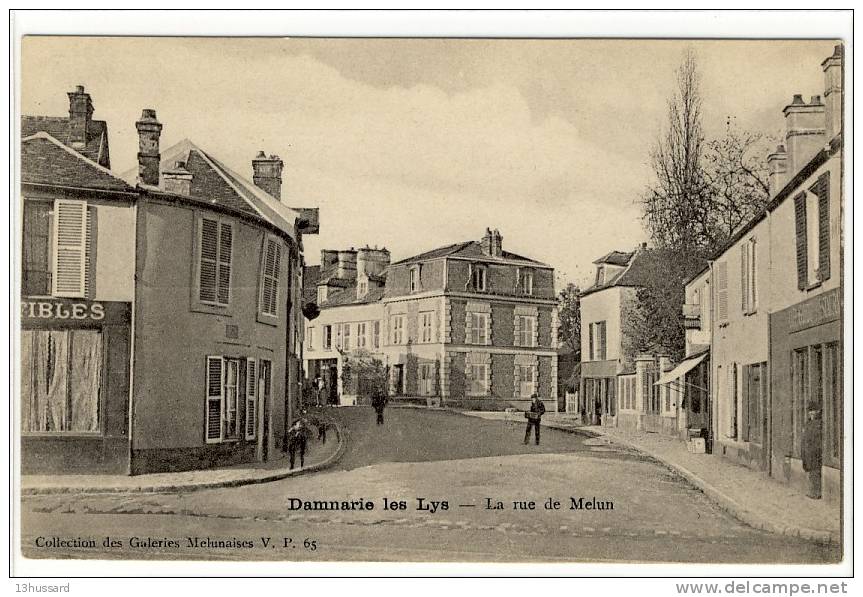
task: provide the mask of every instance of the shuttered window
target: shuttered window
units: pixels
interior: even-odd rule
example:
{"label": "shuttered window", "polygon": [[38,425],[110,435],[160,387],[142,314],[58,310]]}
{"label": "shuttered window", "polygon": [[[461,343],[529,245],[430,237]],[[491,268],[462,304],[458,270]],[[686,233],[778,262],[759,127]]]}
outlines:
{"label": "shuttered window", "polygon": [[483,396],[488,393],[489,379],[489,365],[485,364],[472,364],[468,363],[466,367],[466,375],[468,382],[467,394],[470,396]]}
{"label": "shuttered window", "polygon": [[207,356],[206,398],[206,428],[205,433],[207,443],[216,443],[221,441],[223,437],[222,419],[223,401],[223,388],[222,384],[223,360],[221,356]]}
{"label": "shuttered window", "polygon": [[278,317],[279,283],[279,275],[281,264],[281,246],[275,238],[266,238],[262,258],[263,256],[261,285],[260,308],[261,313],[274,317]]}
{"label": "shuttered window", "polygon": [[723,261],[716,263],[715,267],[716,285],[716,303],[717,319],[720,323],[728,321],[728,273],[727,262]]}
{"label": "shuttered window", "polygon": [[599,360],[607,360],[607,337],[606,330],[607,328],[605,320],[601,322],[597,323],[598,336],[599,342]]}
{"label": "shuttered window", "polygon": [[794,198],[795,218],[796,254],[797,267],[798,289],[805,289],[808,285],[807,275],[808,271],[807,244],[807,230],[806,197],[804,192]]}
{"label": "shuttered window", "polygon": [[756,270],[757,266],[756,259],[756,239],[752,238],[740,245],[741,253],[741,306],[744,314],[749,314],[754,313],[757,309],[757,289]]}
{"label": "shuttered window", "polygon": [[201,302],[223,305],[228,305],[230,301],[230,291],[232,260],[233,226],[231,222],[212,218],[202,217],[200,221],[199,256],[199,298]]}
{"label": "shuttered window", "polygon": [[87,234],[87,203],[79,201],[56,200],[54,206],[55,225],[54,227],[53,294],[59,297],[85,297],[85,279],[87,268],[86,254]]}
{"label": "shuttered window", "polygon": [[245,430],[245,438],[252,441],[256,436],[257,414],[257,364],[255,359],[248,359],[247,364],[246,387]]}
{"label": "shuttered window", "polygon": [[526,347],[532,347],[536,345],[536,317],[528,315],[516,315],[514,319],[515,332],[514,330],[515,346]]}
{"label": "shuttered window", "polygon": [[43,296],[51,294],[53,286],[52,282],[53,260],[53,218],[54,208],[53,203],[25,200],[23,215],[23,256],[22,289],[24,294],[30,296]]}
{"label": "shuttered window", "polygon": [[817,197],[818,205],[818,268],[817,273],[819,281],[824,281],[830,278],[830,223],[829,190],[829,172],[825,172],[818,180],[811,190]]}
{"label": "shuttered window", "polygon": [[595,353],[594,323],[590,323],[589,326],[589,360],[596,360]]}

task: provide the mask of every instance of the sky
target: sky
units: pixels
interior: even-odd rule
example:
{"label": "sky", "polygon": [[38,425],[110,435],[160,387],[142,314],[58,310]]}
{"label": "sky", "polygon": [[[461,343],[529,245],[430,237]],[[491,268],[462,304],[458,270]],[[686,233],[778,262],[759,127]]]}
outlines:
{"label": "sky", "polygon": [[638,198],[651,179],[648,154],[663,125],[675,70],[687,48],[695,51],[702,79],[704,127],[708,136],[720,135],[730,115],[742,127],[778,136],[784,133],[783,109],[795,94],[823,95],[821,61],[832,53],[833,41],[557,40],[240,38],[116,38],[26,37],[22,45],[21,114],[67,116],[67,92],[82,84],[92,96],[96,119],[108,121],[112,170],[120,174],[136,166],[137,136],[134,124],[144,108],[154,108],[162,125],[162,148],[187,138],[251,180],[251,160],[260,149],[284,159],[282,198],[291,207],[320,207],[321,234],[303,237],[307,264],[319,263],[320,249],[385,245],[396,260],[443,245],[481,238],[486,228],[500,229],[504,249],[548,263],[556,269],[558,289],[568,282],[589,284],[594,260],[612,250],[629,250],[648,238],[641,225]]}

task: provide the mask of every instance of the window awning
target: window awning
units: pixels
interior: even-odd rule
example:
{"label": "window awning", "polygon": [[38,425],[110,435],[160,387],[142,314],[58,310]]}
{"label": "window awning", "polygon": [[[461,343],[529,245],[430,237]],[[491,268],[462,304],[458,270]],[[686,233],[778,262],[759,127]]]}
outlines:
{"label": "window awning", "polygon": [[697,366],[710,354],[706,352],[696,358],[694,358],[685,360],[670,371],[662,375],[654,385],[664,385],[675,381]]}

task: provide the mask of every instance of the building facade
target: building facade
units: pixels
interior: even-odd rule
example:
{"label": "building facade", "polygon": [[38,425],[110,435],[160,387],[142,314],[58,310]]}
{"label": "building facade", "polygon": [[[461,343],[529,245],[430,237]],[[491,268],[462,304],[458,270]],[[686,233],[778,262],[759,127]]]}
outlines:
{"label": "building facade", "polygon": [[[267,458],[280,447],[299,394],[301,342],[300,289],[302,265],[301,230],[317,227],[314,210],[292,210],[266,191],[240,177],[188,140],[162,154],[159,145],[162,125],[148,108],[136,124],[139,136],[138,169],[128,174],[129,185],[74,148],[43,132],[25,138],[22,146],[24,213],[24,268],[22,274],[22,464],[25,472],[83,472],[138,473],[201,468]],[[70,95],[70,120],[76,116],[76,105],[93,106],[81,87]]]}
{"label": "building facade", "polygon": [[[316,292],[322,316],[306,325],[324,346],[341,346],[341,352],[363,350],[380,356],[386,366],[388,390],[392,399],[413,400],[428,404],[482,409],[525,408],[535,392],[552,412],[557,409],[557,305],[552,267],[503,250],[501,233],[488,230],[482,241],[469,241],[440,248],[394,263],[368,249],[353,251],[324,252]],[[306,361],[309,376],[323,367],[340,371],[342,357],[332,353],[319,360],[309,350]]]}

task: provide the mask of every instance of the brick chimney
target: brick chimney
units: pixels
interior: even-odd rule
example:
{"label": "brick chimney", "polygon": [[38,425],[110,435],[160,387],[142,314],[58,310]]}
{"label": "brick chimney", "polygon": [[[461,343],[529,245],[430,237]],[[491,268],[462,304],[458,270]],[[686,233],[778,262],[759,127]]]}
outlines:
{"label": "brick chimney", "polygon": [[160,153],[159,142],[162,126],[156,118],[156,113],[154,109],[143,109],[141,119],[135,123],[139,138],[139,149],[138,156],[139,172],[138,179],[140,183],[158,187],[160,178],[159,173]]}
{"label": "brick chimney", "polygon": [[338,251],[334,250],[323,249],[321,252],[321,266],[322,270],[327,268],[338,263]]}
{"label": "brick chimney", "polygon": [[491,245],[491,252],[492,256],[498,257],[502,257],[502,237],[498,229],[496,229],[492,232]]}
{"label": "brick chimney", "polygon": [[808,105],[799,94],[793,96],[792,102],[782,110],[786,119],[786,146],[788,157],[788,176],[792,177],[824,146],[825,140],[824,115],[825,107],[821,100],[820,96],[813,96]]}
{"label": "brick chimney", "polygon": [[172,168],[163,172],[162,175],[163,186],[165,191],[188,196],[191,190],[191,184],[193,176],[186,168],[186,163],[183,161],[175,161]]}
{"label": "brick chimney", "polygon": [[825,113],[826,121],[826,135],[827,141],[832,140],[834,136],[842,132],[843,118],[843,66],[844,50],[842,45],[835,45],[833,54],[822,62],[825,79],[825,88],[824,95],[826,107]]}
{"label": "brick chimney", "polygon": [[254,184],[275,198],[281,201],[281,193],[283,162],[277,155],[270,155],[268,158],[263,151],[259,152],[252,162]]}
{"label": "brick chimney", "polygon": [[81,149],[85,147],[88,141],[88,136],[89,124],[92,119],[92,115],[94,110],[90,95],[86,93],[83,85],[77,85],[74,92],[68,92],[69,102],[69,142],[71,146],[77,149]]}
{"label": "brick chimney", "polygon": [[380,249],[367,246],[358,250],[356,264],[358,277],[365,275],[380,275],[390,263],[390,253],[386,248]]}
{"label": "brick chimney", "polygon": [[484,236],[481,241],[481,247],[484,254],[488,255],[492,255],[492,232],[490,228],[487,228]]}
{"label": "brick chimney", "polygon": [[350,250],[338,251],[338,262],[337,277],[341,279],[356,279],[357,273],[357,251],[351,248]]}
{"label": "brick chimney", "polygon": [[769,155],[767,159],[768,165],[768,178],[769,196],[773,197],[781,190],[788,181],[787,172],[787,167],[788,157],[784,145],[779,144],[775,152]]}

